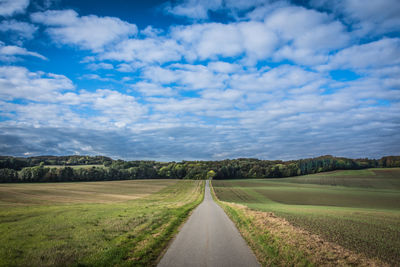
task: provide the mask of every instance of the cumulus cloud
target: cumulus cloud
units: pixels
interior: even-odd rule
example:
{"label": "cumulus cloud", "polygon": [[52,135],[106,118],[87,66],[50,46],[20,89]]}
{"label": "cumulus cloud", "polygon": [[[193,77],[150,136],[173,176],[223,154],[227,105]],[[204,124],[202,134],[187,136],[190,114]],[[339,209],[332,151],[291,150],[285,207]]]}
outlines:
{"label": "cumulus cloud", "polygon": [[328,59],[327,55],[332,51],[345,47],[350,43],[350,37],[344,25],[327,14],[297,6],[277,5],[267,11],[269,12],[256,19],[231,23],[205,23],[173,27],[171,31],[171,37],[183,45],[185,56],[188,60],[200,60],[224,58],[234,58],[241,57],[244,64],[252,65],[261,60],[272,58],[276,61],[288,59],[298,64],[311,65],[325,63]]}
{"label": "cumulus cloud", "polygon": [[103,89],[100,89],[93,93],[88,92],[84,92],[80,94],[80,98],[87,98],[92,108],[101,112],[105,116],[97,118],[104,123],[111,123],[116,127],[124,127],[136,121],[140,117],[144,115],[147,111],[146,108],[139,104],[133,96],[127,95],[116,91]]}
{"label": "cumulus cloud", "polygon": [[176,94],[171,87],[161,86],[163,85],[142,81],[144,82],[139,82],[131,85],[131,88],[136,91],[138,91],[144,95],[147,96],[164,96],[162,97],[171,96],[175,94]]}
{"label": "cumulus cloud", "polygon": [[47,58],[40,54],[35,52],[28,51],[27,49],[20,47],[12,45],[10,46],[5,45],[4,43],[0,41],[0,60],[3,61],[11,62],[19,60],[19,56],[30,56],[39,58],[43,60],[47,60]]}
{"label": "cumulus cloud", "polygon": [[40,72],[29,72],[25,67],[7,66],[0,66],[0,84],[1,92],[0,90],[1,99],[6,100],[19,99],[17,98],[24,99],[35,100],[39,101],[42,100],[51,102],[56,93],[61,91],[74,89],[74,86],[68,78],[62,75],[53,74],[51,73],[47,74]]}
{"label": "cumulus cloud", "polygon": [[137,33],[137,25],[131,24],[114,17],[100,17],[93,15],[79,17],[78,13],[73,10],[49,10],[44,12],[39,12],[31,14],[32,21],[48,26],[47,31],[53,40],[55,42],[60,44],[75,45],[84,49],[87,49],[95,51],[100,51],[107,45],[114,42]]}
{"label": "cumulus cloud", "polygon": [[167,3],[164,8],[165,12],[169,13],[176,16],[186,17],[191,19],[200,20],[208,19],[210,11],[216,12],[221,11],[225,11],[233,17],[237,17],[237,13],[268,3],[270,1],[262,0],[202,0],[183,0],[173,4],[170,2]]}
{"label": "cumulus cloud", "polygon": [[[1,117],[11,119],[12,125],[29,125],[33,127],[41,127],[45,126],[58,127],[63,127],[67,126],[76,127],[82,127],[83,123],[89,129],[105,129],[108,127],[133,127],[133,123],[143,116],[147,113],[147,108],[139,103],[134,97],[114,90],[104,89],[99,89],[93,92],[82,90],[78,92],[73,91],[74,86],[69,79],[61,75],[29,72],[26,68],[6,66],[0,68],[0,97]],[[83,108],[92,110],[94,115],[88,117],[79,111]],[[17,99],[27,102],[24,104],[16,103],[12,101]]]}
{"label": "cumulus cloud", "polygon": [[[349,44],[350,38],[343,24],[325,13],[294,6],[275,6],[263,19],[228,23],[200,23],[184,26],[173,26],[167,34],[159,35],[162,31],[148,27],[141,32],[141,37],[127,38],[137,32],[136,26],[120,20],[116,18],[91,16],[79,17],[75,11],[71,10],[41,12],[32,14],[32,20],[49,26],[47,31],[57,43],[74,44],[84,49],[91,49],[99,54],[100,59],[117,61],[134,62],[136,66],[142,67],[150,63],[162,64],[168,62],[177,62],[183,58],[189,61],[229,58],[239,58],[241,63],[247,65],[254,65],[261,60],[270,59],[277,61],[288,59],[299,64],[310,65],[326,63],[330,52],[344,47]],[[121,71],[128,71],[127,65],[121,65]],[[99,33],[97,25],[102,25],[103,29]],[[112,46],[106,45],[113,42]]]}
{"label": "cumulus cloud", "polygon": [[[0,106],[2,110],[1,115],[5,118],[12,119],[12,125],[28,125],[31,127],[71,127],[85,129],[105,129],[114,128],[133,127],[135,122],[146,113],[146,108],[142,106],[131,96],[122,94],[116,91],[100,89],[93,92],[82,91],[78,93],[71,93],[59,94],[54,98],[53,103],[30,102],[24,105],[6,102],[0,102]],[[78,110],[83,107],[92,111],[96,115],[88,116],[82,115]]]}
{"label": "cumulus cloud", "polygon": [[136,61],[148,63],[161,63],[180,60],[182,56],[182,47],[174,40],[158,38],[148,38],[144,39],[128,39],[121,42],[107,51],[103,53],[100,57],[104,59],[122,61]]}
{"label": "cumulus cloud", "polygon": [[[392,4],[395,11],[397,6],[391,0],[371,1],[371,5],[360,6],[360,1],[353,0],[329,1],[311,1],[301,6],[288,1],[228,0],[202,1],[186,0],[163,5],[169,13],[193,19],[182,25],[173,24],[162,29],[146,24],[139,32],[135,25],[115,17],[83,16],[72,10],[50,10],[31,14],[31,20],[40,25],[58,47],[61,56],[65,45],[77,47],[76,58],[82,59],[76,71],[70,70],[71,79],[76,78],[76,85],[67,76],[30,70],[26,67],[0,66],[0,153],[5,154],[61,154],[70,153],[103,154],[116,157],[167,160],[248,157],[291,159],[329,154],[353,157],[376,157],[399,152],[400,131],[400,40],[394,36],[398,16],[391,10],[381,10]],[[0,31],[21,36],[19,40],[29,40],[33,37],[43,38],[34,26],[28,23],[9,19],[0,22]],[[21,45],[13,46],[0,43],[0,54],[7,63],[26,57],[45,59],[42,55],[28,50]],[[27,41],[27,48],[37,47],[41,53],[40,41]],[[372,8],[383,11],[373,15]],[[211,21],[215,14],[219,21]]]}
{"label": "cumulus cloud", "polygon": [[267,26],[279,35],[280,39],[284,42],[280,49],[274,56],[278,59],[289,59],[300,64],[312,65],[325,62],[327,59],[327,55],[330,51],[345,47],[349,43],[350,38],[344,26],[341,22],[333,20],[331,17],[324,13],[319,12],[301,7],[292,7],[280,8],[265,18],[265,22]]}
{"label": "cumulus cloud", "polygon": [[[335,155],[351,157],[377,157],[389,154],[396,154],[398,147],[398,138],[393,138],[393,134],[400,130],[399,125],[392,122],[399,119],[398,115],[399,107],[387,108],[380,107],[352,110],[341,113],[324,113],[322,117],[307,113],[269,121],[257,128],[251,127],[247,129],[242,126],[229,125],[216,127],[199,122],[195,125],[165,125],[161,124],[135,131],[114,128],[102,129],[93,129],[70,127],[44,127],[11,126],[1,122],[0,149],[5,154],[21,155],[27,152],[35,154],[54,154],[58,155],[78,153],[83,154],[105,154],[116,158],[137,159],[156,159],[163,160],[218,159],[242,157],[253,157],[273,159],[288,159],[317,156],[323,154],[327,151],[334,151]],[[369,145],[365,146],[366,141]]]}
{"label": "cumulus cloud", "polygon": [[204,19],[208,18],[208,10],[215,10],[222,6],[222,0],[209,0],[205,1],[193,0],[188,0],[173,6],[170,2],[165,8],[165,11],[174,15],[187,17],[195,19]]}
{"label": "cumulus cloud", "polygon": [[172,29],[172,37],[180,42],[185,46],[187,51],[185,55],[189,60],[198,58],[202,60],[207,59],[215,59],[219,57],[233,57],[245,54],[251,59],[262,59],[271,55],[277,44],[277,38],[275,34],[266,27],[263,23],[257,22],[242,22],[229,24],[215,23],[195,24],[193,25],[176,27]]}
{"label": "cumulus cloud", "polygon": [[11,33],[12,33],[12,41],[30,40],[33,39],[34,35],[38,28],[30,23],[22,22],[14,20],[3,20],[0,24],[0,32]]}
{"label": "cumulus cloud", "polygon": [[400,25],[400,2],[395,0],[370,0],[366,5],[365,1],[359,0],[346,0],[334,1],[314,0],[310,2],[313,7],[327,9],[342,17],[343,21],[349,25],[354,33],[360,36],[371,35],[375,36],[376,35],[388,33],[398,33]]}
{"label": "cumulus cloud", "polygon": [[101,62],[99,63],[91,63],[87,65],[87,68],[91,70],[97,70],[102,69],[109,70],[114,68],[114,66],[113,65],[108,63]]}
{"label": "cumulus cloud", "polygon": [[375,34],[391,32],[399,32],[400,24],[400,2],[395,0],[375,0],[369,1],[367,6],[364,1],[358,0],[348,0],[343,3],[345,8],[344,12],[348,17],[357,22],[355,29],[360,31],[362,33],[371,33]]}
{"label": "cumulus cloud", "polygon": [[107,77],[103,77],[97,74],[90,73],[92,74],[85,74],[80,77],[80,79],[95,80],[104,82],[108,82],[115,81],[111,78]]}
{"label": "cumulus cloud", "polygon": [[238,64],[234,64],[226,62],[220,61],[215,61],[217,62],[212,62],[208,63],[208,68],[213,71],[217,72],[226,73],[232,73],[240,71],[243,68]]}
{"label": "cumulus cloud", "polygon": [[0,0],[0,16],[11,16],[15,14],[22,13],[24,13],[29,4],[30,0]]}
{"label": "cumulus cloud", "polygon": [[154,67],[149,67],[145,69],[143,73],[143,77],[154,82],[166,85],[171,84],[175,84],[175,88],[181,90],[197,90],[202,89],[219,88],[224,87],[224,81],[226,77],[224,74],[216,74],[212,72],[202,65],[178,64],[172,64],[168,68]]}
{"label": "cumulus cloud", "polygon": [[321,67],[321,69],[346,69],[346,68],[363,71],[368,68],[378,69],[378,68],[400,64],[400,38],[385,38],[380,40],[360,45],[355,45],[340,51],[331,57],[329,63],[326,65]]}
{"label": "cumulus cloud", "polygon": [[282,90],[286,90],[292,88],[297,88],[305,85],[309,83],[317,81],[318,79],[322,79],[321,75],[317,73],[308,71],[296,66],[285,65],[281,65],[281,66],[271,69],[265,71],[255,72],[249,72],[241,74],[233,74],[231,78],[230,83],[232,88],[236,88],[242,90],[253,90],[266,92],[271,91],[281,92]]}

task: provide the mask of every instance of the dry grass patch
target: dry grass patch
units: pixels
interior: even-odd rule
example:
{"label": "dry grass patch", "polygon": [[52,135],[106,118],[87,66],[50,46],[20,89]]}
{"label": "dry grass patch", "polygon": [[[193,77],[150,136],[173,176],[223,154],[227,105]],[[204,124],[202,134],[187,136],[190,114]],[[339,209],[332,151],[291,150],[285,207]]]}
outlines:
{"label": "dry grass patch", "polygon": [[390,265],[377,258],[373,258],[369,255],[353,251],[334,242],[330,242],[321,236],[294,225],[284,218],[276,216],[274,212],[255,210],[240,204],[222,201],[215,198],[229,216],[235,223],[241,233],[255,253],[260,263],[264,266],[388,266]]}
{"label": "dry grass patch", "polygon": [[313,264],[320,266],[390,266],[376,259],[370,259],[361,254],[351,251],[331,242],[325,240],[319,236],[292,225],[286,219],[275,216],[273,212],[264,212],[251,210],[244,206],[230,203],[224,203],[224,205],[228,205],[232,208],[242,210],[240,211],[254,223],[254,230],[264,235],[267,234],[271,235],[281,241],[278,250],[283,252],[290,248],[301,251],[304,256]]}

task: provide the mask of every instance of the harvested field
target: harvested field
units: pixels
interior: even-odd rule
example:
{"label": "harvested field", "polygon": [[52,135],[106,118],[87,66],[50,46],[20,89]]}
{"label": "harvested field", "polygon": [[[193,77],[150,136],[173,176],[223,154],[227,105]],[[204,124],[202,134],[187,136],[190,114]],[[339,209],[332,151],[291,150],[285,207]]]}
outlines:
{"label": "harvested field", "polygon": [[167,186],[175,184],[178,180],[126,180],[122,181],[89,182],[69,183],[50,183],[8,184],[0,184],[0,205],[33,204],[73,203],[103,203],[123,201],[143,197],[156,192]]}
{"label": "harvested field", "polygon": [[[213,181],[214,190],[220,200],[242,204],[253,210],[265,212],[272,212],[277,216],[286,220],[293,226],[318,235],[325,240],[341,246],[354,252],[392,264],[400,262],[400,191],[397,187],[400,181],[400,169],[374,169],[350,171],[340,171],[297,177],[277,179],[259,179],[245,180]],[[336,185],[331,185],[334,180]]]}

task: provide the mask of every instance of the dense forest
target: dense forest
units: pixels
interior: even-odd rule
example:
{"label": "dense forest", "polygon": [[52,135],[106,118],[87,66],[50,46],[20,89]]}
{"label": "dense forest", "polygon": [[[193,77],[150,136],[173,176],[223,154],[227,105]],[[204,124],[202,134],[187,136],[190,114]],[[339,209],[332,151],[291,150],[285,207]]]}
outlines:
{"label": "dense forest", "polygon": [[246,158],[216,161],[188,161],[176,162],[134,161],[114,160],[108,157],[100,156],[75,156],[43,156],[23,158],[22,157],[0,156],[0,182],[51,182],[74,181],[96,181],[111,180],[171,178],[180,179],[226,179],[249,178],[276,178],[302,175],[328,171],[348,169],[359,169],[377,167],[400,167],[400,156],[389,156],[378,159],[353,159],[329,156],[287,161],[275,161]]}

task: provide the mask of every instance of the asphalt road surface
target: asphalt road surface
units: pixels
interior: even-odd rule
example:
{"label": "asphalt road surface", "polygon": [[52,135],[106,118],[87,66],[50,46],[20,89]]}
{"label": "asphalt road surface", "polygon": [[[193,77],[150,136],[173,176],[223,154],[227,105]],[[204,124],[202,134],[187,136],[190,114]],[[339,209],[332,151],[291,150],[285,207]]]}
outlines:
{"label": "asphalt road surface", "polygon": [[230,220],[221,207],[216,204],[212,198],[209,186],[209,181],[207,181],[205,189],[205,195],[204,200],[195,210],[176,237],[159,263],[158,267],[177,267],[206,266],[211,267],[215,266],[222,267],[226,266],[228,267],[243,266],[247,267],[256,266],[260,266],[256,258],[244,240],[231,220]]}

